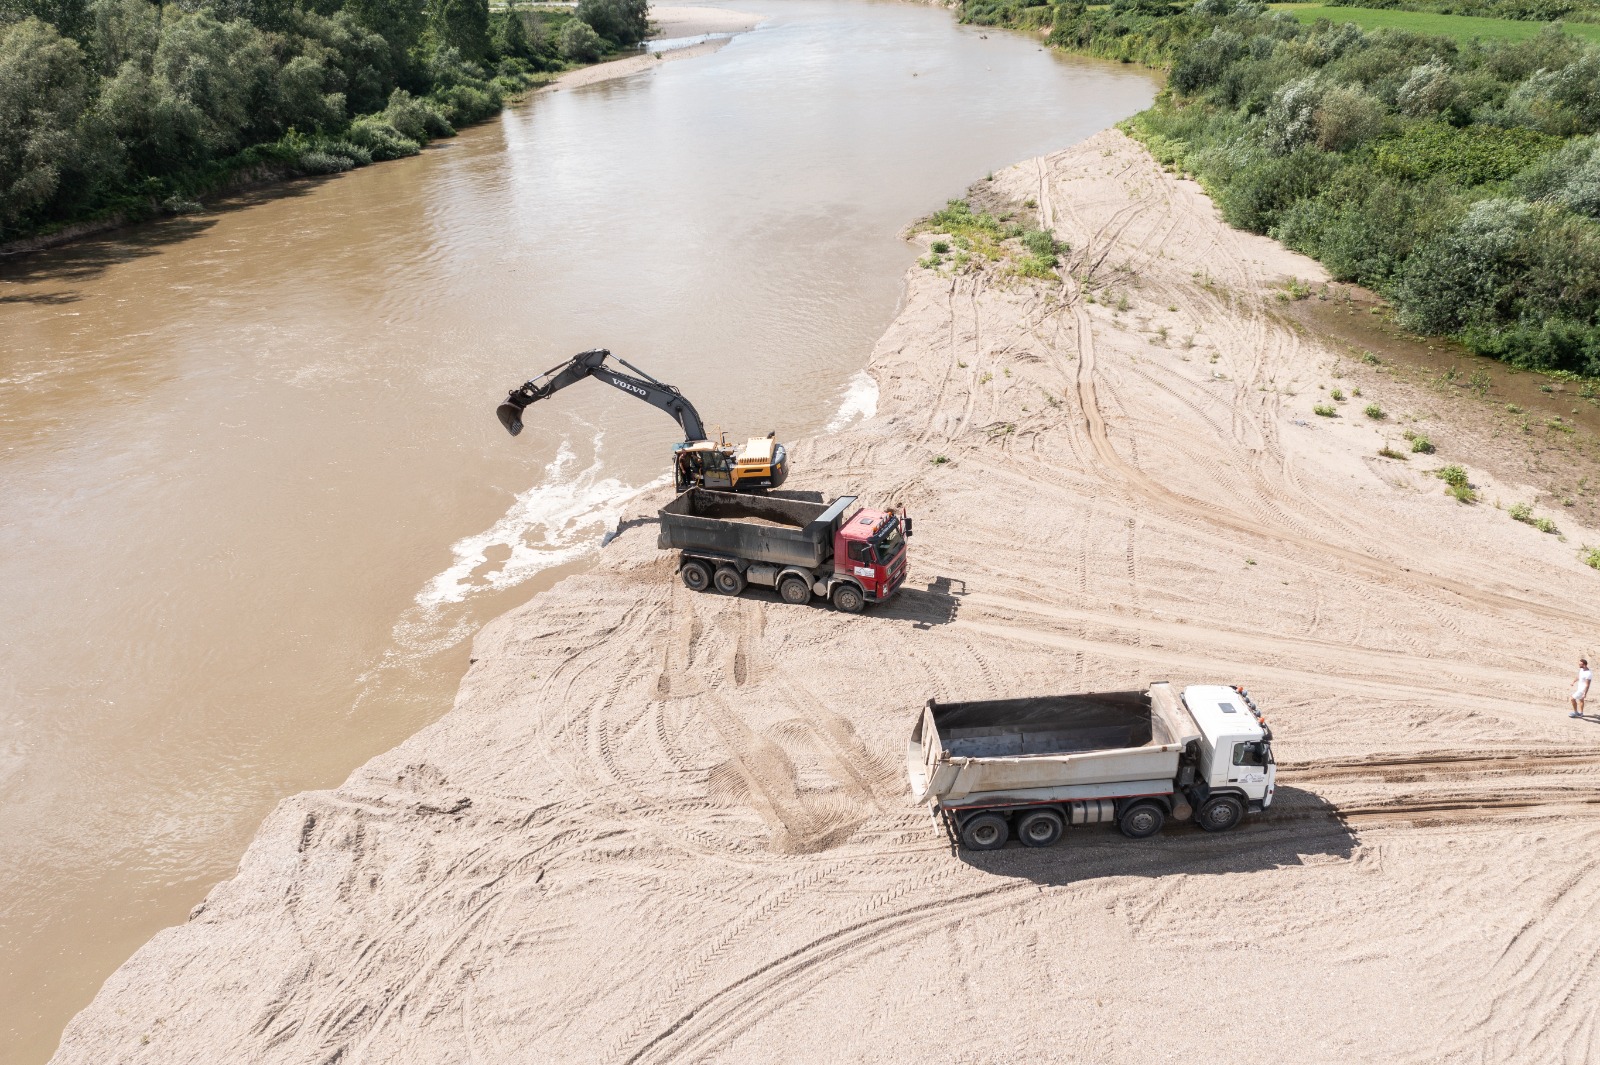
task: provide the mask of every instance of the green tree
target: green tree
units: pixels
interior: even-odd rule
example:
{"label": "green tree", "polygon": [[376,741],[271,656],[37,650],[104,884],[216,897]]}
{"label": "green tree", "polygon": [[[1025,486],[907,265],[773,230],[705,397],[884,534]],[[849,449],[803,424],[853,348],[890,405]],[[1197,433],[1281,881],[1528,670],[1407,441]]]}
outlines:
{"label": "green tree", "polygon": [[81,151],[79,124],[90,99],[88,72],[82,51],[76,42],[62,37],[53,27],[31,17],[0,29],[0,236],[44,209],[56,195],[65,169],[74,164]]}
{"label": "green tree", "polygon": [[442,45],[456,48],[463,58],[471,62],[482,62],[488,57],[490,49],[489,24],[489,12],[487,0],[429,0],[429,26]]}
{"label": "green tree", "polygon": [[579,0],[576,9],[577,18],[588,24],[597,34],[621,47],[628,47],[638,44],[648,36],[648,0]]}
{"label": "green tree", "polygon": [[582,20],[574,18],[564,25],[559,36],[559,46],[561,54],[567,59],[577,62],[592,62],[599,58],[603,49],[603,43],[595,30]]}

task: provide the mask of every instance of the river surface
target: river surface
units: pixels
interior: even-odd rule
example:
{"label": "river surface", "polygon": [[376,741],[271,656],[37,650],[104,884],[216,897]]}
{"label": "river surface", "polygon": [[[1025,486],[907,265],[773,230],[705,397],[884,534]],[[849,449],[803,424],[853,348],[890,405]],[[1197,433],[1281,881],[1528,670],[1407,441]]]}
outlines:
{"label": "river surface", "polygon": [[717,52],[609,83],[539,95],[417,157],[264,194],[0,267],[0,1004],[0,1061],[39,1063],[107,975],[156,930],[175,922],[226,876],[273,802],[300,789],[328,787],[447,710],[475,629],[591,559],[620,505],[663,475],[676,427],[663,413],[590,380],[530,409],[525,433],[513,441],[492,416],[506,389],[582,349],[604,345],[686,392],[713,426],[792,441],[871,412],[876,397],[860,368],[896,310],[901,275],[917,255],[899,231],[995,168],[1072,143],[1148,105],[1157,85],[1137,69],[1053,56],[1022,36],[959,26],[945,9],[889,3],[759,0],[735,5],[768,19]]}

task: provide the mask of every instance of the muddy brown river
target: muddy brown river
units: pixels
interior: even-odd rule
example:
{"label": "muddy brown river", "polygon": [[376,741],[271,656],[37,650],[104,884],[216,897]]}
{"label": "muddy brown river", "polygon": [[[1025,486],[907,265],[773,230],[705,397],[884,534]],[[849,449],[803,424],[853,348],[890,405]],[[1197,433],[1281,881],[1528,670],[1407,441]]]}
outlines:
{"label": "muddy brown river", "polygon": [[206,211],[0,266],[0,854],[0,1061],[35,1064],[48,1057],[65,1022],[144,939],[183,916],[235,863],[266,810],[293,791],[329,786],[447,709],[476,628],[587,562],[621,504],[662,475],[677,428],[663,413],[590,381],[530,410],[525,434],[512,441],[492,416],[506,389],[582,349],[604,345],[686,392],[708,421],[733,433],[799,438],[871,412],[876,397],[859,369],[896,308],[901,274],[916,256],[900,229],[993,168],[1071,143],[1147,105],[1157,86],[1136,69],[1054,56],[1024,37],[958,26],[944,9],[900,4],[788,0],[737,4],[768,19],[718,52],[617,81],[538,96],[416,158],[240,198]]}

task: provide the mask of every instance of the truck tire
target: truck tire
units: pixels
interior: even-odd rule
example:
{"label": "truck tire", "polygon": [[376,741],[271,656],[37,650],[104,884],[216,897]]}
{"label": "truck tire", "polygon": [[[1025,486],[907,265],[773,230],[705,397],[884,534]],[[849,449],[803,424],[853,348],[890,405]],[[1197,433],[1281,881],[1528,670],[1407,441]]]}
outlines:
{"label": "truck tire", "polygon": [[865,607],[865,597],[860,588],[853,584],[843,583],[833,589],[831,600],[833,607],[840,612],[851,613],[860,613]]}
{"label": "truck tire", "polygon": [[779,595],[785,602],[796,605],[804,605],[809,603],[812,594],[809,582],[803,578],[795,576],[790,576],[782,580],[779,585]]}
{"label": "truck tire", "polygon": [[1019,819],[1016,828],[1016,836],[1025,847],[1047,847],[1053,845],[1060,839],[1064,825],[1061,815],[1049,810],[1041,810],[1028,813]]}
{"label": "truck tire", "polygon": [[1209,799],[1199,808],[1197,822],[1203,830],[1210,832],[1220,832],[1229,830],[1236,826],[1242,818],[1244,813],[1243,803],[1235,795],[1219,795]]}
{"label": "truck tire", "polygon": [[1156,834],[1163,828],[1166,817],[1165,811],[1158,804],[1147,802],[1141,802],[1129,806],[1123,813],[1119,821],[1119,828],[1124,835],[1133,839],[1144,839]]}
{"label": "truck tire", "polygon": [[693,591],[704,591],[711,586],[712,575],[710,569],[705,563],[695,560],[691,560],[683,564],[680,570],[680,575],[684,584]]}
{"label": "truck tire", "polygon": [[963,845],[970,850],[979,851],[999,849],[1006,844],[1009,832],[1005,816],[996,813],[985,813],[974,816],[962,825],[960,835]]}
{"label": "truck tire", "polygon": [[736,596],[742,593],[746,586],[746,579],[738,570],[731,566],[724,565],[717,568],[713,577],[715,588],[720,593],[731,596]]}

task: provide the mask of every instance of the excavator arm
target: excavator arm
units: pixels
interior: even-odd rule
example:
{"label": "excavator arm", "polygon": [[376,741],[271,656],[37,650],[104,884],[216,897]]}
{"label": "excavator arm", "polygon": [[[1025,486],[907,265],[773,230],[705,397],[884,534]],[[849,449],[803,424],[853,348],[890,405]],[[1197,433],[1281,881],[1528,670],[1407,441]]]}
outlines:
{"label": "excavator arm", "polygon": [[[608,349],[590,349],[509,391],[506,400],[496,409],[499,420],[513,437],[522,430],[521,414],[526,407],[578,381],[591,376],[624,392],[642,399],[668,413],[680,425],[689,443],[707,439],[702,421],[692,404],[674,387],[661,382],[619,358],[612,356]],[[621,373],[607,365],[607,358],[613,358],[637,376]]]}

